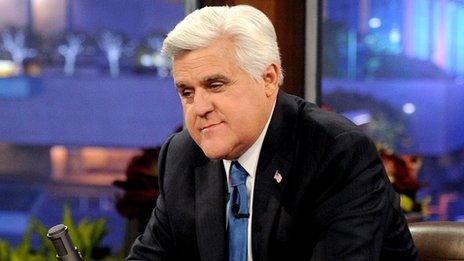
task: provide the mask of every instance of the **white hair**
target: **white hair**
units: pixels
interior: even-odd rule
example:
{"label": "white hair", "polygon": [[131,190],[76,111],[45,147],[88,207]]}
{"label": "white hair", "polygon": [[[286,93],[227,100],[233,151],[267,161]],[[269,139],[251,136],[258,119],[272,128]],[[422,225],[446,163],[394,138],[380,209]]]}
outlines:
{"label": "white hair", "polygon": [[235,47],[235,56],[240,67],[247,72],[257,81],[261,78],[266,69],[273,63],[277,64],[280,70],[279,79],[279,86],[283,81],[283,76],[280,55],[275,30],[271,22],[267,16],[256,8],[246,5],[239,5],[237,6],[222,6],[206,7],[196,10],[184,18],[167,36],[163,44],[162,52],[173,59],[178,55],[186,52],[206,47],[211,44],[214,40],[222,36],[228,36],[233,39]]}

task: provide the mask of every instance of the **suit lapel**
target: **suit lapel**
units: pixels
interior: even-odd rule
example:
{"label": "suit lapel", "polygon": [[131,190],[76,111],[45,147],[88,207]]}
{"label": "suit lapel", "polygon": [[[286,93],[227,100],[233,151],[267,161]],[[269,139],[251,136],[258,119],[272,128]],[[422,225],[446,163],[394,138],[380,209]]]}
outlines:
{"label": "suit lapel", "polygon": [[273,225],[281,207],[282,192],[291,171],[292,162],[295,143],[295,135],[297,108],[296,103],[286,94],[279,92],[276,105],[260,154],[256,176],[254,191],[252,226],[252,233],[253,255],[258,260],[268,260],[269,246],[269,241],[271,237]]}
{"label": "suit lapel", "polygon": [[195,169],[195,209],[196,231],[198,242],[198,246],[201,260],[226,260],[227,255],[226,246],[227,242],[226,235],[226,203],[225,174],[222,161],[218,160],[208,160],[205,164],[200,166]]}
{"label": "suit lapel", "polygon": [[[255,260],[269,260],[268,253],[269,241],[276,215],[278,214],[281,206],[281,194],[282,188],[285,184],[288,171],[290,171],[290,163],[276,154],[265,168],[265,170],[257,175],[254,191],[252,227],[252,240],[254,257],[259,257]],[[282,179],[280,183],[278,183],[275,177],[277,171]]]}

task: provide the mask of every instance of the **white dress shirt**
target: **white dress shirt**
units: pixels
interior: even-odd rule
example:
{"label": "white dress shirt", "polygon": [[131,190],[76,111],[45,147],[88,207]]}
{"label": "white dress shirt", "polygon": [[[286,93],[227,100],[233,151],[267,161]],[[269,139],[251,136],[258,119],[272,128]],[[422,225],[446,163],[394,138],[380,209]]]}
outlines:
{"label": "white dress shirt", "polygon": [[[249,210],[249,214],[247,236],[247,260],[252,261],[252,242],[251,231],[252,209],[254,187],[256,171],[258,163],[260,153],[262,146],[270,121],[272,117],[275,105],[275,101],[273,107],[273,108],[267,122],[260,135],[253,145],[243,154],[237,159],[236,159],[249,175],[247,176],[246,183]],[[227,182],[229,185],[229,175],[231,160],[223,160],[223,162],[226,174]]]}

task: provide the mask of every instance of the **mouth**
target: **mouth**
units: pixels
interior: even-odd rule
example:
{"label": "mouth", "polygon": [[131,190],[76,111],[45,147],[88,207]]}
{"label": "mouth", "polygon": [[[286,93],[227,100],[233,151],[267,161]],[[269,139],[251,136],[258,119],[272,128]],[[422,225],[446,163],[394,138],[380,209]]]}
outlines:
{"label": "mouth", "polygon": [[207,125],[206,125],[200,128],[200,131],[207,131],[213,129],[223,123],[221,122],[216,123]]}

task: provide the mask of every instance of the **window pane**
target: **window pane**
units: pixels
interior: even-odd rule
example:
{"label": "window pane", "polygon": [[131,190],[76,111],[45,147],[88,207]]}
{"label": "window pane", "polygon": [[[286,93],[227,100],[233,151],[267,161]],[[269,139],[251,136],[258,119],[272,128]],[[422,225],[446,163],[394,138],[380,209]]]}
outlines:
{"label": "window pane", "polygon": [[[184,1],[168,0],[139,0],[135,1],[117,0],[0,0],[0,239],[5,239],[13,246],[19,245],[30,224],[30,218],[35,217],[48,228],[62,222],[64,205],[70,206],[75,226],[84,218],[96,219],[104,217],[107,221],[107,234],[99,246],[108,246],[112,255],[119,252],[128,237],[132,239],[152,209],[156,198],[156,164],[158,148],[169,135],[182,125],[182,112],[170,74],[170,61],[160,53],[162,39],[184,16]],[[35,250],[39,249],[39,238],[34,235],[32,244]],[[125,197],[130,189],[137,197]],[[140,224],[134,222],[138,218]]]}
{"label": "window pane", "polygon": [[387,171],[397,191],[415,201],[415,206],[404,197],[402,203],[407,212],[421,212],[430,219],[455,220],[464,219],[464,134],[464,66],[464,5],[463,1],[417,0],[349,0],[345,1],[325,0],[323,4],[323,65],[322,98],[325,108],[342,113],[369,134],[379,146]]}

